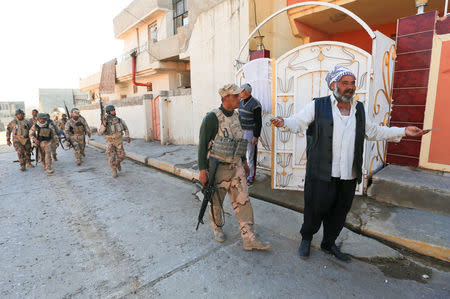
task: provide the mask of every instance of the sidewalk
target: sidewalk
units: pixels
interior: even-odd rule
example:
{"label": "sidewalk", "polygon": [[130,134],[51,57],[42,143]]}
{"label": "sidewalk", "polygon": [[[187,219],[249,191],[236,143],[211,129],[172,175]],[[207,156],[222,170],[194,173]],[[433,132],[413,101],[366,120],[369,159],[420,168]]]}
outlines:
{"label": "sidewalk", "polygon": [[[366,197],[356,196],[346,221],[346,227],[357,232],[389,243],[396,246],[407,249],[420,254],[438,259],[450,263],[450,216],[420,210],[398,207],[378,202]],[[188,145],[171,145],[163,146],[157,142],[147,142],[137,139],[129,144],[125,143],[126,156],[130,159],[165,171],[189,180],[198,179],[197,152],[196,146]],[[303,212],[303,192],[278,190],[271,189],[270,178],[270,173],[258,170],[255,182],[249,189],[250,195],[255,198],[286,207],[299,212]],[[105,148],[105,140],[103,136],[94,135],[87,143],[92,146],[103,149]]]}

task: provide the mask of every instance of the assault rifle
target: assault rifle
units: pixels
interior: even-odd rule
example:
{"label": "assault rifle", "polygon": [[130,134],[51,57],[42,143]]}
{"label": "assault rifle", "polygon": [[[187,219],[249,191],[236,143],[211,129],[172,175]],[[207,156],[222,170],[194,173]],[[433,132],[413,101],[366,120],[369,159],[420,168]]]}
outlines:
{"label": "assault rifle", "polygon": [[215,178],[219,162],[216,158],[210,157],[209,160],[208,183],[202,188],[202,192],[204,196],[198,217],[198,221],[197,225],[196,230],[198,230],[200,223],[204,224],[203,220],[204,214],[208,205],[208,202],[212,203],[211,204],[211,210],[213,207],[213,196],[216,191],[217,193],[217,189],[215,185]]}
{"label": "assault rifle", "polygon": [[105,117],[105,112],[102,101],[100,100],[102,99],[99,99],[100,111],[100,120],[102,125],[103,123],[103,121]]}
{"label": "assault rifle", "polygon": [[38,145],[36,146],[35,147],[35,163],[36,161],[35,165],[36,163],[36,167],[39,161],[39,145]]}
{"label": "assault rifle", "polygon": [[[64,140],[68,142],[69,144],[69,148],[73,148],[74,146],[71,140],[70,139],[69,137],[68,139],[64,132]],[[68,108],[65,102],[64,103],[64,104],[66,112],[68,119],[69,121],[71,117],[71,116],[69,112]]]}

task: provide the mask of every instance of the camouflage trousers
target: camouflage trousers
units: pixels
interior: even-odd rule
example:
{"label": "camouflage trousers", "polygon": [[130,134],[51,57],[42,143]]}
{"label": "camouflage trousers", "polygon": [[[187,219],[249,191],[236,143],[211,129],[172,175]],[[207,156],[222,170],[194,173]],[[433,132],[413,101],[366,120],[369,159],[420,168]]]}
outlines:
{"label": "camouflage trousers", "polygon": [[51,142],[51,147],[52,155],[55,156],[56,156],[57,143],[54,141]]}
{"label": "camouflage trousers", "polygon": [[24,166],[27,164],[31,164],[31,143],[29,139],[25,140],[27,141],[22,142],[18,140],[13,142],[14,147],[17,153],[20,166]]}
{"label": "camouflage trousers", "polygon": [[82,157],[84,154],[86,142],[85,144],[85,136],[83,135],[72,135],[70,138],[74,147],[74,155],[77,162],[81,162],[82,161]]}
{"label": "camouflage trousers", "polygon": [[50,141],[41,141],[39,144],[39,160],[42,164],[45,170],[51,170],[52,168],[52,161],[51,157],[52,149],[52,142]]}
{"label": "camouflage trousers", "polygon": [[223,201],[228,192],[234,212],[239,224],[242,238],[250,238],[254,237],[254,233],[253,229],[254,221],[253,211],[249,197],[248,192],[247,180],[244,168],[241,162],[237,164],[231,164],[223,163],[219,164],[216,174],[215,182],[218,190],[213,197],[213,216],[210,209],[209,216],[213,229],[223,225],[222,210]]}
{"label": "camouflage trousers", "polygon": [[117,166],[117,164],[122,162],[123,161],[125,157],[125,153],[123,145],[122,138],[120,137],[121,138],[107,139],[106,142],[106,152],[108,159],[109,164],[112,169],[115,170]]}

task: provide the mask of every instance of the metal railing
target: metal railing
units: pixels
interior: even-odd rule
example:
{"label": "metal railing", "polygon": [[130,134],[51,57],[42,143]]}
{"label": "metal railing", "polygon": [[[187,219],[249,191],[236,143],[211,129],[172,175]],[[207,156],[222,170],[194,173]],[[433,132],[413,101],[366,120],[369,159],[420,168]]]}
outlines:
{"label": "metal railing", "polygon": [[136,51],[137,55],[138,55],[143,52],[148,52],[149,49],[148,42],[146,42],[138,47],[137,47],[125,52],[121,55],[117,57],[116,56],[117,62],[118,63],[120,63],[127,60],[131,58],[130,54]]}

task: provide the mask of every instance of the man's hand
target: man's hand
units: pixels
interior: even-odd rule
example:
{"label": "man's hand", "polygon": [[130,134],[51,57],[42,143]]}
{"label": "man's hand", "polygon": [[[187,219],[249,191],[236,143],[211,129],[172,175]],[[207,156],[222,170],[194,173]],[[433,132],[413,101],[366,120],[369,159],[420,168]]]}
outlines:
{"label": "man's hand", "polygon": [[56,147],[57,149],[60,145],[59,142],[56,142]]}
{"label": "man's hand", "polygon": [[91,137],[91,133],[89,133],[87,134],[90,139]]}
{"label": "man's hand", "polygon": [[7,145],[10,146],[11,146],[11,141],[9,140],[7,140]]}
{"label": "man's hand", "polygon": [[284,125],[284,119],[282,117],[278,116],[277,118],[273,118],[270,120],[272,124],[276,127],[283,127]]}
{"label": "man's hand", "polygon": [[245,162],[244,160],[243,165],[245,172],[246,177],[248,177],[250,173],[250,169],[246,160]]}
{"label": "man's hand", "polygon": [[208,176],[207,171],[205,168],[204,170],[200,170],[199,180],[202,185],[205,186],[208,181]]}
{"label": "man's hand", "polygon": [[69,141],[67,140],[65,143],[65,144],[68,148],[70,145]]}
{"label": "man's hand", "polygon": [[127,144],[128,142],[129,144],[131,140],[130,137],[126,137]]}
{"label": "man's hand", "polygon": [[407,128],[406,126],[405,132],[406,136],[411,137],[418,137],[422,136],[426,134],[431,131],[425,130],[425,131],[415,126],[408,126]]}
{"label": "man's hand", "polygon": [[104,124],[102,125],[106,127],[106,123],[107,125],[105,118],[102,123]]}
{"label": "man's hand", "polygon": [[35,140],[34,143],[35,145],[39,146],[40,142],[37,140]]}
{"label": "man's hand", "polygon": [[252,141],[251,142],[252,145],[256,145],[258,142],[258,138],[257,137],[253,137]]}

